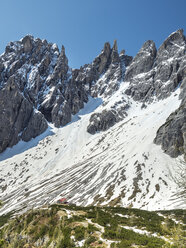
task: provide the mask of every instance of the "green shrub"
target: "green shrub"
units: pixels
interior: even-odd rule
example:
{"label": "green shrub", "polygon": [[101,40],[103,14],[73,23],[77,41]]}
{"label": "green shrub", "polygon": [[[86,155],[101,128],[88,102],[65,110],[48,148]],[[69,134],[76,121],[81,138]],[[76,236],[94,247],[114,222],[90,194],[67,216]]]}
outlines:
{"label": "green shrub", "polygon": [[66,227],[62,229],[63,237],[60,241],[57,247],[58,248],[71,248],[75,247],[73,242],[70,237],[71,235],[71,229],[67,227]]}
{"label": "green shrub", "polygon": [[74,231],[75,231],[75,239],[78,241],[80,241],[84,239],[85,235],[85,227],[79,226],[77,226]]}
{"label": "green shrub", "polygon": [[12,216],[12,212],[9,213],[5,215],[0,216],[0,227],[7,223],[11,217]]}
{"label": "green shrub", "polygon": [[88,224],[88,226],[87,230],[89,234],[90,234],[96,231],[99,231],[99,229],[93,225],[92,224]]}
{"label": "green shrub", "polygon": [[141,245],[150,248],[157,248],[162,247],[162,246],[165,242],[161,239],[153,237],[148,237],[148,236],[136,233],[131,230],[129,230],[122,228],[119,232],[110,228],[105,228],[104,237],[105,238],[113,240],[122,240],[122,242],[126,242],[127,244],[128,245],[133,243],[136,245]]}
{"label": "green shrub", "polygon": [[26,217],[26,223],[28,226],[29,222],[30,224],[33,219],[35,214],[33,213],[35,212],[30,212]]}
{"label": "green shrub", "polygon": [[90,236],[86,241],[85,244],[87,245],[89,245],[97,240],[96,239],[94,236]]}
{"label": "green shrub", "polygon": [[[124,248],[125,247],[126,248],[131,247],[132,241],[127,240],[123,240],[119,243],[118,243],[116,247],[119,248]],[[113,245],[113,247],[114,247],[114,246]]]}
{"label": "green shrub", "polygon": [[0,247],[6,247],[7,242],[3,239],[0,239]]}
{"label": "green shrub", "polygon": [[48,230],[48,226],[43,224],[44,225],[41,225],[40,229],[39,234],[41,238],[44,237]]}

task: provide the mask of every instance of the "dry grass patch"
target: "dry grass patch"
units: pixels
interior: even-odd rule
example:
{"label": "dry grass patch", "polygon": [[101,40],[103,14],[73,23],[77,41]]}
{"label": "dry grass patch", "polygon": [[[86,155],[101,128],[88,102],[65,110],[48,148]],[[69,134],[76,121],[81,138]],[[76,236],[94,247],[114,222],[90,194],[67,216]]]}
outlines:
{"label": "dry grass patch", "polygon": [[60,218],[63,217],[67,216],[67,215],[66,211],[62,210],[59,210],[57,213],[57,214]]}

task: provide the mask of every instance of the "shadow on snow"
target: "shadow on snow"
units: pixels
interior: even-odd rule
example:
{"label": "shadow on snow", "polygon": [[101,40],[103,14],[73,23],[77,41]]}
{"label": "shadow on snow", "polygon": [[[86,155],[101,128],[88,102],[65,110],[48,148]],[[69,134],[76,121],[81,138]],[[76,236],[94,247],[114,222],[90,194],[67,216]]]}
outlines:
{"label": "shadow on snow", "polygon": [[[27,142],[21,141],[19,141],[19,143],[15,145],[11,148],[7,148],[5,151],[0,154],[0,162],[13,157],[14,156],[22,153],[38,145],[39,142],[48,136],[54,135],[55,133],[52,128],[51,126],[48,126],[47,130],[43,133],[35,138]],[[81,115],[82,116],[89,114],[102,104],[102,99],[100,98],[95,98],[89,97],[89,101],[85,104],[83,109],[82,109],[76,114],[72,116],[72,121],[67,124],[66,126],[78,121],[79,120],[81,119]]]}

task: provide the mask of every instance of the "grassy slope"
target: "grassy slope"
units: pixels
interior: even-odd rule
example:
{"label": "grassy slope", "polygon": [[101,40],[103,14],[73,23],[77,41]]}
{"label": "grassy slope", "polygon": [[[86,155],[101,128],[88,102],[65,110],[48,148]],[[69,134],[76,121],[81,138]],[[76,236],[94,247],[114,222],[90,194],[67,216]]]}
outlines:
{"label": "grassy slope", "polygon": [[105,207],[104,208],[96,207],[84,207],[57,205],[53,205],[44,208],[30,211],[22,215],[11,218],[11,212],[9,215],[0,217],[0,247],[5,248],[14,247],[18,248],[43,247],[55,247],[59,248],[82,247],[98,247],[102,248],[111,247],[117,247],[121,248],[128,247],[141,247],[155,248],[164,247],[179,248],[184,247],[184,229],[186,222],[185,218],[186,214],[186,210],[179,210],[155,212],[151,212],[137,209],[133,209]]}

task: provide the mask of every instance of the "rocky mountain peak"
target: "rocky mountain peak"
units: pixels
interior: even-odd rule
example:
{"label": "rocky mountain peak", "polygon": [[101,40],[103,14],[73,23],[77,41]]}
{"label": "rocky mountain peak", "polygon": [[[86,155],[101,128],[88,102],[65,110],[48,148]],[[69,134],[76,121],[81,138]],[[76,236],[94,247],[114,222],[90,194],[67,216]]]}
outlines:
{"label": "rocky mountain peak", "polygon": [[172,45],[173,45],[173,43],[178,45],[182,45],[185,40],[184,31],[183,29],[181,29],[177,30],[176,32],[174,32],[171,34],[169,36],[164,42],[162,45],[163,46],[166,48],[167,46]]}
{"label": "rocky mountain peak", "polygon": [[114,40],[114,45],[113,43],[112,51],[118,51],[118,49],[117,40]]}
{"label": "rocky mountain peak", "polygon": [[93,62],[93,65],[98,72],[100,74],[101,74],[107,69],[110,62],[111,49],[109,41],[108,43],[107,41],[104,45],[104,47],[100,55],[97,56]]}
{"label": "rocky mountain peak", "polygon": [[67,81],[67,73],[69,68],[68,63],[68,58],[66,56],[65,51],[65,47],[62,45],[61,53],[60,53],[57,63],[55,67],[54,72],[55,77],[60,78],[63,83],[66,79]]}
{"label": "rocky mountain peak", "polygon": [[119,63],[120,59],[119,58],[118,49],[117,42],[115,39],[114,42],[112,49],[111,56],[111,63],[116,64],[114,63]]}
{"label": "rocky mountain peak", "polygon": [[60,56],[66,56],[65,53],[65,48],[63,44],[62,47]]}
{"label": "rocky mountain peak", "polygon": [[32,43],[33,39],[33,37],[29,35],[25,36],[22,40],[22,43],[24,48],[24,52],[27,53],[31,52],[31,51],[33,47]]}
{"label": "rocky mountain peak", "polygon": [[123,50],[125,49],[121,50],[119,55],[121,56],[125,55],[125,50]]}
{"label": "rocky mountain peak", "polygon": [[157,56],[155,65],[156,65],[161,62],[171,58],[172,57],[176,56],[179,57],[185,55],[186,48],[185,43],[186,45],[186,40],[182,29],[179,30],[173,33],[164,41],[160,47],[157,52]]}
{"label": "rocky mountain peak", "polygon": [[110,43],[109,42],[105,42],[104,44],[104,48],[103,48],[102,52],[106,54],[109,54],[111,50]]}
{"label": "rocky mountain peak", "polygon": [[127,81],[128,81],[137,75],[141,73],[149,72],[148,71],[152,68],[154,61],[156,57],[156,47],[154,42],[150,40],[149,40],[145,42],[140,50],[134,58],[130,66],[126,72],[125,79]]}
{"label": "rocky mountain peak", "polygon": [[137,55],[138,55],[143,52],[152,52],[156,51],[156,46],[153,40],[147,40],[142,46],[140,50]]}

